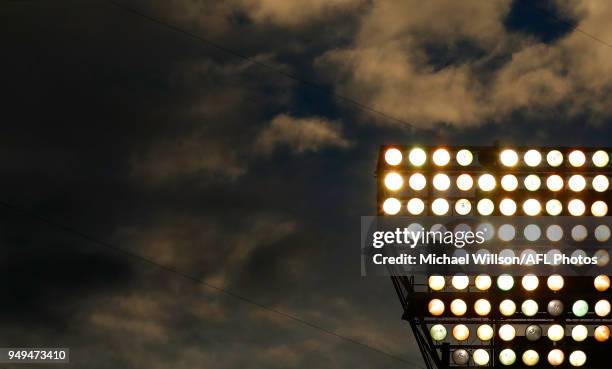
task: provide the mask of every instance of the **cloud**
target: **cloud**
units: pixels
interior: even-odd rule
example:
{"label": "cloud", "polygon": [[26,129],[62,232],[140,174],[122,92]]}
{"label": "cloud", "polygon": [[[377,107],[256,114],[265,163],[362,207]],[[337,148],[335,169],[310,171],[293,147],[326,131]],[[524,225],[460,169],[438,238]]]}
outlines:
{"label": "cloud", "polygon": [[255,142],[255,146],[258,151],[265,153],[271,153],[276,149],[284,146],[288,147],[295,153],[315,152],[327,147],[346,148],[350,146],[350,142],[343,136],[338,124],[324,118],[317,117],[297,118],[285,114],[281,114],[272,119],[269,125],[260,132]]}

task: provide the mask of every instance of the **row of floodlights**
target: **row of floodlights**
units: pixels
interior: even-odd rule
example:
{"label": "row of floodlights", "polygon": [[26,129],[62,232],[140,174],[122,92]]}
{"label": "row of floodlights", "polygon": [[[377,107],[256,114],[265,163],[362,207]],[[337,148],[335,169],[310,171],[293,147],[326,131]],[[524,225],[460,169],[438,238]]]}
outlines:
{"label": "row of floodlights", "polygon": [[[490,359],[488,350],[483,349],[475,349],[472,354],[473,363],[478,366],[485,366],[489,364]],[[517,359],[517,354],[513,349],[507,348],[500,352],[499,357],[499,361],[502,365],[509,366],[514,364]],[[575,367],[583,366],[586,363],[587,357],[583,350],[575,350],[570,353],[568,360],[570,364]],[[537,351],[531,349],[524,351],[521,357],[522,362],[527,366],[534,366],[539,363],[540,357]],[[563,364],[565,360],[565,353],[559,349],[553,349],[548,353],[547,358],[550,365],[554,366],[558,366]],[[470,353],[464,349],[458,349],[453,351],[452,355],[453,361],[456,365],[468,365],[470,358]]]}
{"label": "row of floodlights", "polygon": [[[389,197],[383,201],[382,208],[383,212],[387,215],[395,215],[399,214],[404,206],[409,215],[420,215],[424,213],[426,205],[422,199],[418,198],[411,198],[403,205],[401,200],[394,197]],[[561,201],[557,199],[550,199],[544,203],[544,210],[540,199],[529,198],[522,202],[521,207],[523,214],[529,216],[538,216],[545,210],[548,215],[556,216],[561,214],[563,210],[563,205]],[[452,213],[451,208],[451,203],[446,198],[436,198],[431,201],[430,208],[433,214],[439,216],[448,215]],[[572,199],[567,202],[566,208],[569,214],[573,216],[583,216],[587,211],[587,206],[583,200],[579,199]],[[486,198],[482,198],[476,202],[476,212],[480,215],[487,216],[491,215],[495,212],[496,206],[492,199]],[[518,207],[517,203],[513,200],[509,198],[504,198],[497,205],[500,214],[507,216],[517,215]],[[456,214],[461,215],[468,215],[472,213],[473,209],[472,201],[468,199],[463,198],[455,201],[453,207]],[[597,200],[590,204],[590,212],[593,216],[600,217],[606,216],[608,212],[608,206],[606,202],[601,200]]]}
{"label": "row of floodlights", "polygon": [[[553,192],[561,191],[565,186],[574,192],[581,192],[587,188],[587,178],[590,179],[590,188],[597,192],[606,192],[609,188],[609,180],[607,176],[600,174],[591,178],[578,174],[571,175],[566,181],[560,175],[554,174],[545,178],[545,184],[547,189]],[[463,191],[469,191],[475,188],[475,182],[479,190],[486,192],[494,191],[497,187],[497,180],[492,174],[486,173],[479,176],[476,180],[469,174],[464,173],[459,175],[455,178],[455,183],[458,190]],[[384,178],[384,183],[387,190],[394,191],[398,191],[402,189],[404,185],[404,177],[397,172],[392,171],[386,174]],[[438,191],[446,191],[450,189],[452,184],[451,177],[444,173],[436,173],[431,180],[434,189]],[[519,179],[514,174],[505,174],[499,179],[499,184],[504,191],[512,192],[519,188]],[[408,185],[411,190],[420,191],[424,189],[427,185],[427,179],[425,175],[419,172],[411,174],[408,178]],[[530,174],[523,177],[522,182],[525,189],[532,192],[540,190],[542,186],[542,179],[537,174]]]}
{"label": "row of floodlights", "polygon": [[[437,275],[433,275],[428,277],[428,285],[431,290],[436,291],[441,291],[446,287],[447,277]],[[466,290],[470,285],[470,277],[466,275],[456,275],[451,278],[451,284],[454,289],[459,291]],[[561,275],[555,274],[547,277],[546,284],[549,289],[556,292],[561,290],[565,284],[564,278]],[[521,282],[523,288],[527,291],[533,291],[537,289],[540,283],[539,278],[531,273],[522,277]],[[503,274],[497,277],[497,287],[503,291],[509,291],[515,286],[514,276]],[[492,285],[492,279],[489,275],[481,274],[474,278],[474,286],[481,291],[486,291],[490,289]],[[596,290],[600,292],[606,292],[610,287],[611,281],[607,275],[599,275],[594,278],[593,283]]]}
{"label": "row of floodlights", "polygon": [[[516,150],[506,149],[500,152],[499,157],[499,163],[506,167],[514,167],[518,165],[520,161],[519,154]],[[412,166],[421,167],[427,162],[428,156],[424,149],[416,147],[408,151],[408,161]],[[537,150],[532,149],[523,153],[522,158],[525,165],[529,167],[538,167],[544,160],[544,154]],[[431,156],[431,160],[434,165],[441,167],[449,165],[451,161],[451,154],[449,150],[443,148],[439,148],[434,151]],[[384,155],[385,161],[388,165],[395,166],[400,165],[404,159],[402,152],[396,148],[391,148],[386,150]],[[573,167],[581,167],[586,164],[587,158],[584,152],[580,150],[574,150],[567,154],[567,162]],[[546,163],[552,167],[558,167],[564,163],[564,155],[558,150],[550,150],[545,155]],[[609,161],[609,155],[606,151],[598,150],[593,153],[591,157],[591,162],[595,167],[602,168],[608,165]],[[461,166],[468,166],[472,164],[474,159],[474,155],[470,150],[462,149],[455,154],[455,161]]]}

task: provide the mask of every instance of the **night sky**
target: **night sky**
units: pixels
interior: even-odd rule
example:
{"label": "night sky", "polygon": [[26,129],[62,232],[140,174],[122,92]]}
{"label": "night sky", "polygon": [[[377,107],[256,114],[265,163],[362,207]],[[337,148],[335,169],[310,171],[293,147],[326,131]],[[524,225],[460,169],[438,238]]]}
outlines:
{"label": "night sky", "polygon": [[[524,145],[610,145],[612,107],[612,2],[604,0],[506,1],[227,0],[116,0],[161,22],[156,22],[104,0],[15,0],[0,2],[0,33],[3,100],[0,137],[0,268],[3,296],[0,306],[0,347],[71,347],[71,368],[225,369],[272,368],[419,368],[424,366],[389,279],[360,276],[359,216],[375,214],[375,168],[379,144],[489,145],[496,140]],[[405,359],[408,364],[213,290],[172,273],[91,242],[105,242],[234,293]]]}

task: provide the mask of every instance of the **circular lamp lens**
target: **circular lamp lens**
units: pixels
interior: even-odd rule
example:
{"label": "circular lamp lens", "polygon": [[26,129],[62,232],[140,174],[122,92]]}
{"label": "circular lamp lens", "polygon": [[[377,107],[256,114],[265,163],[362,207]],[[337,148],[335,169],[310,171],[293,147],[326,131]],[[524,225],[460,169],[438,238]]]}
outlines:
{"label": "circular lamp lens", "polygon": [[441,341],[445,339],[447,335],[447,331],[445,327],[444,326],[440,324],[435,324],[437,325],[433,325],[430,329],[430,334],[433,340],[437,341]]}
{"label": "circular lamp lens", "polygon": [[468,150],[464,149],[457,151],[456,157],[457,163],[462,166],[466,166],[470,165],[473,161],[473,154]]}
{"label": "circular lamp lens", "polygon": [[578,325],[574,327],[573,326],[571,333],[572,339],[577,342],[581,342],[585,340],[588,336],[588,328],[583,325]]}
{"label": "circular lamp lens", "polygon": [[546,181],[547,188],[551,191],[556,192],[556,191],[560,191],[563,187],[564,182],[562,178],[558,175],[555,174],[548,177]]}
{"label": "circular lamp lens", "polygon": [[594,278],[594,285],[597,291],[602,292],[604,292],[608,290],[610,286],[610,278],[606,275],[600,275]]}
{"label": "circular lamp lens", "polygon": [[548,226],[546,230],[546,237],[551,241],[555,242],[560,241],[563,237],[563,228],[557,224],[553,224],[553,225]]}
{"label": "circular lamp lens", "polygon": [[508,167],[512,167],[516,165],[518,162],[518,156],[516,152],[516,151],[509,149],[502,151],[500,155],[500,160],[503,165]]}
{"label": "circular lamp lens", "polygon": [[474,307],[474,309],[477,315],[481,316],[485,316],[489,314],[491,310],[491,305],[489,301],[485,299],[479,299],[475,302]]}
{"label": "circular lamp lens", "polygon": [[610,238],[611,232],[609,227],[605,225],[600,225],[595,228],[594,234],[596,239],[600,242],[604,242],[608,240]]}
{"label": "circular lamp lens", "polygon": [[608,340],[610,336],[610,330],[608,326],[602,325],[603,326],[598,326],[594,331],[594,338],[599,342],[604,342]]}
{"label": "circular lamp lens", "polygon": [[473,355],[473,359],[475,364],[481,366],[487,365],[489,362],[489,354],[486,350],[482,349],[478,349],[474,351]]}
{"label": "circular lamp lens", "polygon": [[554,216],[559,215],[562,211],[562,205],[560,201],[556,199],[553,199],[546,202],[546,211],[549,215],[553,215]]}
{"label": "circular lamp lens", "polygon": [[540,339],[542,335],[542,330],[540,326],[538,325],[529,325],[525,330],[525,336],[528,340],[532,342],[536,341]]}
{"label": "circular lamp lens", "polygon": [[485,291],[489,289],[491,287],[492,281],[490,276],[482,274],[475,277],[475,285],[478,290]]}
{"label": "circular lamp lens", "polygon": [[577,225],[572,228],[571,233],[572,239],[579,242],[583,241],[587,238],[588,234],[588,231],[585,226],[581,225]]}
{"label": "circular lamp lens", "polygon": [[597,167],[604,167],[608,165],[609,161],[609,157],[608,153],[602,150],[597,150],[592,156],[592,160],[593,164]]}
{"label": "circular lamp lens", "polygon": [[500,275],[497,279],[497,285],[500,290],[505,291],[509,291],[514,285],[514,280],[512,276],[505,274],[504,275]]}
{"label": "circular lamp lens", "polygon": [[465,173],[458,176],[456,182],[457,187],[462,191],[467,191],[472,189],[473,185],[473,179],[469,174],[465,174]]}
{"label": "circular lamp lens", "polygon": [[500,313],[505,316],[509,316],[513,315],[516,311],[516,305],[512,300],[508,299],[506,299],[501,302],[499,306]]}
{"label": "circular lamp lens", "polygon": [[538,311],[538,306],[537,302],[531,299],[527,299],[529,300],[524,301],[521,306],[521,310],[523,314],[529,317],[536,315]]}
{"label": "circular lamp lens", "polygon": [[547,310],[550,315],[555,317],[559,316],[563,313],[564,309],[564,304],[559,300],[552,300],[548,303],[547,308]]}
{"label": "circular lamp lens", "polygon": [[564,336],[565,335],[565,331],[563,327],[562,326],[557,324],[552,324],[548,329],[547,335],[550,340],[554,342],[560,341]]}
{"label": "circular lamp lens", "polygon": [[487,216],[492,214],[494,210],[494,203],[489,199],[485,199],[478,200],[477,207],[478,213],[481,215]]}
{"label": "circular lamp lens", "polygon": [[530,241],[534,241],[538,240],[541,236],[541,230],[539,226],[535,224],[529,224],[524,228],[523,232],[524,238]]}
{"label": "circular lamp lens", "polygon": [[390,215],[394,215],[398,214],[401,209],[401,204],[399,200],[395,198],[387,198],[383,203],[383,210],[385,214]]}
{"label": "circular lamp lens", "polygon": [[568,156],[568,160],[571,166],[576,167],[580,167],[585,164],[586,160],[585,154],[582,151],[578,150],[573,150]]}
{"label": "circular lamp lens", "polygon": [[534,350],[529,350],[525,351],[522,356],[522,360],[525,365],[528,366],[536,366],[539,360],[539,354]]}
{"label": "circular lamp lens", "polygon": [[507,366],[512,365],[515,363],[516,359],[516,355],[514,351],[512,349],[506,348],[501,351],[499,355],[499,359],[502,365],[506,365]]}
{"label": "circular lamp lens", "polygon": [[466,199],[459,199],[455,204],[455,210],[457,214],[462,215],[466,215],[470,213],[471,211],[471,206],[472,206],[470,201]]}
{"label": "circular lamp lens", "polygon": [[541,205],[539,201],[535,199],[527,199],[523,204],[523,209],[524,213],[530,216],[535,216],[539,214],[541,210]]}
{"label": "circular lamp lens", "polygon": [[394,166],[396,166],[400,164],[402,160],[402,155],[401,151],[395,148],[390,148],[392,149],[388,149],[385,153],[385,160],[387,164]]}
{"label": "circular lamp lens", "polygon": [[467,288],[469,284],[469,277],[464,275],[457,275],[452,277],[451,283],[454,288],[458,290],[463,290]]}
{"label": "circular lamp lens", "polygon": [[491,340],[493,338],[494,332],[493,328],[489,325],[487,324],[483,324],[478,327],[477,332],[477,336],[480,340],[485,341]]}
{"label": "circular lamp lens", "polygon": [[538,277],[532,274],[527,274],[529,275],[525,275],[522,279],[522,284],[523,288],[527,291],[533,291],[537,288],[539,284],[539,280]]}
{"label": "circular lamp lens", "polygon": [[454,326],[452,332],[452,334],[455,339],[459,341],[463,341],[468,339],[469,337],[469,330],[467,326],[462,324],[457,324],[459,325]]}
{"label": "circular lamp lens", "polygon": [[595,191],[600,192],[605,192],[609,187],[609,182],[608,178],[604,175],[596,175],[592,180],[592,186]]}
{"label": "circular lamp lens", "polygon": [[547,280],[547,285],[550,290],[555,291],[559,291],[563,288],[564,284],[564,278],[558,274],[554,274],[554,275],[549,276]]}
{"label": "circular lamp lens", "polygon": [[588,312],[588,303],[584,300],[579,300],[573,303],[572,310],[573,314],[578,317],[582,317],[586,315]]}
{"label": "circular lamp lens", "polygon": [[510,341],[514,339],[516,334],[515,328],[511,325],[509,324],[505,324],[500,327],[499,332],[499,337],[504,341]]}
{"label": "circular lamp lens", "polygon": [[451,302],[450,309],[452,313],[456,316],[462,316],[466,313],[467,309],[467,306],[464,300],[460,299],[456,299]]}
{"label": "circular lamp lens", "polygon": [[449,210],[449,204],[447,200],[440,198],[438,198],[433,201],[431,205],[432,212],[436,215],[440,215],[439,216],[447,214]]}
{"label": "circular lamp lens", "polygon": [[447,165],[450,161],[450,153],[445,149],[437,149],[433,154],[432,158],[435,165],[439,166],[443,166]]}
{"label": "circular lamp lens", "polygon": [[433,185],[436,190],[441,191],[445,191],[449,189],[450,187],[450,180],[448,176],[446,174],[438,173],[433,178]]}
{"label": "circular lamp lens", "polygon": [[584,202],[581,200],[577,199],[573,199],[569,201],[568,206],[568,212],[573,216],[582,216],[585,212],[586,208]]}
{"label": "circular lamp lens", "polygon": [[572,366],[577,367],[583,366],[586,362],[586,355],[583,351],[579,350],[576,350],[571,353],[569,357],[569,361]]}
{"label": "circular lamp lens", "polygon": [[425,204],[424,203],[421,199],[417,198],[411,198],[407,203],[407,209],[410,214],[415,215],[419,215],[423,212],[425,208]]}
{"label": "circular lamp lens", "polygon": [[515,202],[511,199],[506,198],[501,201],[499,207],[500,212],[504,215],[509,216],[514,215],[516,211],[517,207]]}
{"label": "circular lamp lens", "polygon": [[396,191],[402,188],[403,184],[403,179],[401,175],[395,172],[390,172],[392,173],[389,173],[385,176],[384,181],[386,188],[392,191]]}
{"label": "circular lamp lens", "polygon": [[524,155],[524,163],[530,167],[534,167],[538,166],[541,162],[542,160],[542,156],[540,152],[532,149],[533,150],[528,150]]}
{"label": "circular lamp lens", "polygon": [[501,187],[506,191],[513,191],[517,189],[518,185],[518,182],[517,177],[511,174],[506,174],[508,175],[504,175],[501,179]]}
{"label": "circular lamp lens", "polygon": [[410,163],[414,166],[420,167],[421,166],[425,163],[427,155],[426,154],[424,150],[420,148],[413,148],[409,153],[408,158]]}
{"label": "circular lamp lens", "polygon": [[490,174],[487,173],[482,175],[478,178],[478,184],[479,188],[483,191],[491,191],[495,188],[496,184],[496,181],[494,177]]}
{"label": "circular lamp lens", "polygon": [[465,365],[468,363],[469,359],[469,353],[464,349],[458,349],[453,351],[452,358],[453,356],[453,362],[458,365]]}
{"label": "circular lamp lens", "polygon": [[442,276],[431,276],[428,278],[428,282],[429,288],[435,291],[439,291],[442,290],[445,286],[445,278]]}
{"label": "circular lamp lens", "polygon": [[599,300],[595,305],[594,310],[597,316],[601,317],[605,317],[609,315],[611,310],[611,306],[609,301],[605,300]]}
{"label": "circular lamp lens", "polygon": [[420,191],[424,189],[426,185],[426,179],[424,175],[420,173],[415,173],[410,176],[408,183],[410,188],[416,191]]}
{"label": "circular lamp lens", "polygon": [[560,151],[556,150],[551,150],[553,151],[548,152],[546,158],[549,165],[553,167],[557,167],[561,165],[563,162],[563,155]]}
{"label": "circular lamp lens", "polygon": [[445,309],[444,303],[439,299],[432,299],[429,303],[428,305],[428,309],[429,313],[433,316],[439,316],[443,314]]}
{"label": "circular lamp lens", "polygon": [[562,364],[564,360],[564,353],[560,350],[558,349],[554,349],[549,352],[547,359],[548,357],[548,362],[553,366],[558,366]]}
{"label": "circular lamp lens", "polygon": [[527,190],[532,191],[536,191],[540,188],[541,184],[541,180],[538,176],[534,174],[529,174],[531,175],[526,176],[524,180],[524,185]]}
{"label": "circular lamp lens", "polygon": [[571,176],[568,181],[568,186],[571,190],[575,192],[579,192],[583,190],[586,186],[586,182],[585,178],[581,175],[576,175]]}
{"label": "circular lamp lens", "polygon": [[608,211],[608,209],[607,204],[603,201],[599,200],[592,203],[591,207],[591,211],[592,215],[598,217],[602,217],[606,215]]}

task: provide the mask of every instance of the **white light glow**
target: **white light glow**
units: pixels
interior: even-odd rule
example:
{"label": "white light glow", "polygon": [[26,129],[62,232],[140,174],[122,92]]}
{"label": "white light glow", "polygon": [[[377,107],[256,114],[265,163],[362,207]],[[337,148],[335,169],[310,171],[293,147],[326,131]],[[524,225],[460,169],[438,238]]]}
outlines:
{"label": "white light glow", "polygon": [[571,333],[572,338],[574,341],[581,342],[585,340],[588,336],[588,330],[586,326],[582,325],[578,325],[574,327],[573,326]]}
{"label": "white light glow", "polygon": [[538,277],[532,274],[530,274],[523,276],[521,284],[526,291],[534,291],[539,285],[539,281]]}
{"label": "white light glow", "polygon": [[467,311],[467,305],[464,300],[460,299],[454,299],[451,303],[450,308],[451,312],[456,316],[463,316]]}
{"label": "white light glow", "polygon": [[550,276],[549,276],[547,280],[547,285],[550,290],[554,291],[558,291],[562,289],[564,285],[564,279],[561,275],[555,274]]}
{"label": "white light glow", "polygon": [[500,290],[504,291],[508,291],[513,288],[514,284],[514,279],[511,275],[505,274],[501,274],[497,279],[497,285]]}
{"label": "white light glow", "polygon": [[564,360],[564,352],[559,349],[554,349],[549,352],[549,353],[547,358],[549,363],[553,366],[558,366],[562,364]]}
{"label": "white light glow", "polygon": [[499,361],[500,361],[502,365],[509,366],[514,364],[516,360],[516,354],[512,349],[506,348],[501,351],[499,355]]}
{"label": "white light glow", "polygon": [[610,336],[610,330],[608,326],[602,325],[597,327],[594,331],[594,335],[595,339],[599,342],[604,342],[608,340]]}
{"label": "white light glow", "polygon": [[465,325],[461,324],[457,324],[459,325],[454,326],[452,332],[453,337],[457,340],[459,341],[463,341],[468,339],[470,334],[469,328]]}
{"label": "white light glow", "polygon": [[563,155],[560,151],[556,150],[551,150],[553,151],[548,152],[547,156],[546,156],[548,164],[553,167],[557,167],[561,165],[563,162]]}
{"label": "white light glow", "polygon": [[539,361],[539,355],[535,350],[529,349],[523,353],[522,358],[523,363],[528,366],[536,366]]}
{"label": "white light glow", "polygon": [[607,291],[610,287],[611,282],[609,277],[606,275],[598,275],[594,280],[594,286],[598,292],[603,292]]}
{"label": "white light glow", "polygon": [[508,324],[506,324],[501,326],[498,333],[499,333],[499,337],[504,341],[510,341],[514,339],[516,335],[516,333],[515,329],[512,325]]}
{"label": "white light glow", "polygon": [[605,317],[609,315],[610,314],[611,306],[609,301],[605,300],[599,300],[595,305],[594,310],[597,316],[601,317]]}
{"label": "white light glow", "polygon": [[463,149],[459,151],[458,151],[456,155],[456,159],[458,164],[462,166],[466,166],[470,165],[473,161],[473,155],[469,150]]}
{"label": "white light glow", "polygon": [[435,291],[439,291],[442,290],[445,286],[445,280],[444,276],[434,275],[430,276],[429,275],[428,282],[429,288]]}
{"label": "white light glow", "polygon": [[427,156],[424,150],[420,148],[414,148],[409,152],[408,159],[411,164],[418,167],[422,166],[426,161]]}
{"label": "white light glow", "polygon": [[384,181],[386,188],[392,191],[396,191],[402,188],[403,184],[403,179],[401,175],[395,172],[390,172],[385,176]]}
{"label": "white light glow", "polygon": [[584,165],[586,161],[586,157],[584,153],[582,151],[578,150],[573,150],[575,151],[570,152],[568,156],[568,161],[572,167],[580,167]]}
{"label": "white light glow", "polygon": [[411,198],[407,203],[407,209],[410,214],[415,215],[419,215],[423,212],[425,208],[425,204],[424,203],[421,199],[417,198]]}
{"label": "white light glow", "polygon": [[518,180],[515,175],[509,174],[505,174],[501,179],[501,187],[506,191],[513,191],[517,189],[518,187]]}
{"label": "white light glow", "polygon": [[602,217],[606,215],[608,211],[608,207],[606,203],[603,201],[599,200],[594,202],[591,206],[591,211],[592,215],[598,217]]}
{"label": "white light glow", "polygon": [[389,215],[393,215],[398,214],[401,209],[401,204],[399,200],[395,198],[387,198],[383,203],[383,212]]}
{"label": "white light glow", "polygon": [[609,161],[609,157],[608,153],[602,150],[597,150],[592,156],[592,160],[593,164],[597,167],[604,167],[608,165]]}
{"label": "white light glow", "polygon": [[491,310],[491,305],[489,301],[485,299],[478,299],[474,304],[474,310],[478,316],[485,316],[489,314]]}
{"label": "white light glow", "polygon": [[425,177],[423,174],[419,173],[415,173],[410,176],[410,177],[408,182],[411,189],[418,191],[423,190],[425,187],[427,182]]}
{"label": "white light glow", "polygon": [[491,277],[487,275],[482,274],[475,277],[475,285],[478,290],[484,291],[488,290],[491,286],[492,282]]}
{"label": "white light glow", "polygon": [[447,200],[440,198],[438,198],[433,201],[431,205],[432,212],[436,215],[444,215],[448,213],[449,209],[449,204]]}
{"label": "white light glow", "polygon": [[478,327],[477,332],[477,336],[480,340],[485,341],[491,340],[493,338],[494,332],[493,328],[489,325],[487,324],[483,324]]}
{"label": "white light glow", "polygon": [[600,242],[605,242],[610,238],[611,234],[610,228],[606,225],[603,225],[603,224],[596,227],[594,232],[596,240]]}
{"label": "white light glow", "polygon": [[489,199],[484,198],[478,201],[477,206],[478,213],[481,215],[486,215],[484,216],[490,215],[493,213],[494,209],[494,203]]}
{"label": "white light glow", "polygon": [[607,176],[603,175],[596,175],[592,180],[592,186],[595,191],[600,192],[605,192],[609,187],[609,180]]}
{"label": "white light glow", "polygon": [[571,190],[575,192],[579,192],[583,190],[586,186],[586,182],[585,178],[581,175],[573,175],[569,178],[568,182],[568,186]]}
{"label": "white light glow", "polygon": [[385,153],[385,159],[386,163],[390,165],[395,166],[399,165],[401,162],[403,157],[401,151],[395,148],[389,148]]}
{"label": "white light glow", "polygon": [[496,181],[494,176],[490,174],[487,173],[482,175],[478,178],[478,184],[479,188],[483,191],[491,191],[495,188],[496,184]]}
{"label": "white light glow", "polygon": [[455,204],[455,211],[460,215],[466,215],[470,213],[472,207],[470,201],[466,199],[459,199]]}
{"label": "white light glow", "polygon": [[452,277],[451,283],[454,288],[458,290],[463,290],[467,288],[469,284],[469,277],[464,275],[457,275]]}
{"label": "white light glow", "polygon": [[524,301],[521,306],[521,310],[524,315],[529,317],[534,316],[538,311],[538,307],[539,309],[537,302],[531,299],[527,299],[529,300]]}
{"label": "white light glow", "polygon": [[561,176],[555,174],[550,176],[549,176],[546,181],[547,187],[550,191],[554,191],[555,192],[560,190],[563,188],[564,182]]}
{"label": "white light glow", "polygon": [[443,314],[445,309],[444,303],[439,299],[432,299],[429,303],[428,305],[428,309],[429,313],[433,316],[439,316]]}
{"label": "white light glow", "polygon": [[568,212],[573,216],[582,216],[585,212],[586,208],[584,203],[582,200],[578,199],[573,199],[569,201],[568,206]]}
{"label": "white light glow", "polygon": [[448,150],[444,149],[436,149],[432,155],[432,159],[435,165],[439,166],[443,166],[447,165],[450,161],[450,154]]}
{"label": "white light glow", "polygon": [[514,215],[516,213],[517,207],[516,203],[511,199],[507,198],[501,201],[499,205],[499,209],[502,214],[508,216]]}
{"label": "white light glow", "polygon": [[562,326],[557,324],[553,324],[548,328],[547,335],[550,340],[554,342],[561,340],[564,336],[565,334],[565,330]]}
{"label": "white light glow", "polygon": [[534,216],[538,215],[541,211],[541,205],[539,201],[535,199],[527,199],[523,204],[523,210],[525,214],[530,216]]}
{"label": "white light glow", "polygon": [[562,211],[563,207],[561,202],[556,199],[552,199],[546,202],[546,211],[549,215],[553,215],[554,216],[559,215]]}
{"label": "white light glow", "polygon": [[518,162],[518,156],[515,150],[508,149],[503,151],[500,154],[500,160],[503,165],[508,167],[512,167],[516,165]]}
{"label": "white light glow", "polygon": [[541,180],[538,175],[533,174],[529,174],[531,175],[526,176],[524,180],[524,185],[527,190],[532,191],[536,191],[540,188],[541,184]]}
{"label": "white light glow", "polygon": [[450,187],[450,179],[447,175],[442,173],[439,173],[433,176],[433,185],[436,190],[441,191],[445,191],[449,189]]}
{"label": "white light glow", "polygon": [[490,359],[488,351],[487,351],[483,349],[478,349],[474,351],[473,356],[473,360],[476,365],[483,366],[488,364]]}
{"label": "white light glow", "polygon": [[576,350],[571,353],[569,357],[569,361],[572,366],[577,367],[583,366],[586,362],[587,357],[585,353],[584,352],[580,350]]}
{"label": "white light glow", "polygon": [[468,174],[463,174],[459,175],[456,180],[456,184],[458,189],[462,191],[467,191],[472,189],[473,185],[473,178]]}
{"label": "white light glow", "polygon": [[536,150],[532,149],[527,151],[524,155],[524,161],[527,165],[531,167],[535,167],[539,165],[540,164],[542,160],[542,156],[540,152]]}
{"label": "white light glow", "polygon": [[445,327],[444,326],[440,324],[435,324],[437,325],[433,325],[430,329],[430,334],[433,340],[437,341],[441,341],[445,339],[447,335],[447,331]]}
{"label": "white light glow", "polygon": [[513,301],[509,299],[505,299],[500,303],[499,308],[500,313],[505,316],[509,316],[513,315],[516,311],[516,305]]}

